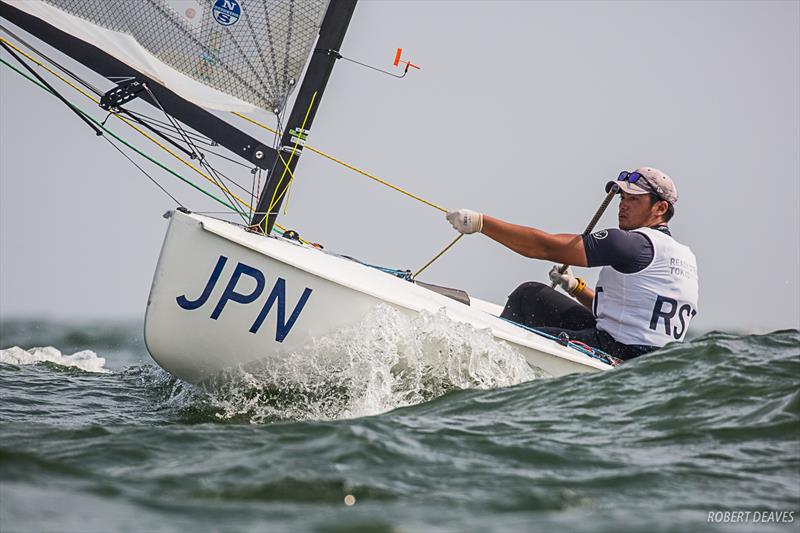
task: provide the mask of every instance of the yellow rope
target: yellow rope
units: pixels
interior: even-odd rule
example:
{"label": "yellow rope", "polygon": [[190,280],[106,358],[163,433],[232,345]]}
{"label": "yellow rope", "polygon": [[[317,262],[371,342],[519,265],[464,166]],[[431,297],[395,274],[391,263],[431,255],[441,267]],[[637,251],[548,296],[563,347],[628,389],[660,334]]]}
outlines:
{"label": "yellow rope", "polygon": [[[273,193],[273,196],[269,207],[267,211],[267,216],[269,216],[277,202],[281,199],[290,185],[294,178],[294,174],[290,169],[290,165],[294,157],[306,124],[317,95],[316,90],[312,95],[308,108],[299,131],[297,133],[296,141],[292,149],[288,162],[284,161],[279,148],[278,157],[284,164],[284,169]],[[276,197],[277,192],[288,170],[290,178],[287,188],[282,191],[280,196]]]}
{"label": "yellow rope", "polygon": [[[447,213],[447,209],[432,203],[397,186],[387,182],[380,178],[351,165],[333,156],[306,144],[304,148],[335,162],[347,168],[417,200],[442,212]],[[438,259],[461,239],[464,234],[460,234],[440,252],[435,257],[429,261],[414,274],[412,279],[414,279]],[[247,116],[237,112],[232,112],[232,114],[244,120],[260,127],[276,135],[281,133],[260,122]],[[271,212],[272,208],[267,211]]]}
{"label": "yellow rope", "polygon": [[[309,145],[305,145],[305,149],[322,156],[349,169],[410,197],[447,214],[448,210],[440,206],[426,200],[378,177],[351,165],[333,156],[315,148]],[[233,114],[274,134],[280,134],[277,131],[251,118],[237,112],[233,112]]]}
{"label": "yellow rope", "polygon": [[412,276],[412,280],[416,279],[416,277],[426,269],[434,262],[438,259],[453,246],[465,235],[460,233],[457,237],[432,259],[422,267]]}

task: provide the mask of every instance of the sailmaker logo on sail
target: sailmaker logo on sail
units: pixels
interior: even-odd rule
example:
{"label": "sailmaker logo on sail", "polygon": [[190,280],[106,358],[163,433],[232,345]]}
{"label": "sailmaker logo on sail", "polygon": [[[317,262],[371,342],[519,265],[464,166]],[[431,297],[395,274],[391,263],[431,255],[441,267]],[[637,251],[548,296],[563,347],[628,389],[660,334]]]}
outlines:
{"label": "sailmaker logo on sail", "polygon": [[241,15],[241,7],[237,1],[238,0],[216,0],[212,10],[213,17],[218,23],[224,26],[230,26],[238,22]]}

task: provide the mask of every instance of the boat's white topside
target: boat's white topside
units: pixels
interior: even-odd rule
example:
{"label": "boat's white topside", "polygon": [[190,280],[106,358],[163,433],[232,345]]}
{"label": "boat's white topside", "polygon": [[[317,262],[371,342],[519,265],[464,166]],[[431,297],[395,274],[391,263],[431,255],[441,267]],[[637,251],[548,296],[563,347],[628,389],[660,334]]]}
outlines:
{"label": "boat's white topside", "polygon": [[476,299],[467,305],[428,289],[359,262],[281,237],[267,237],[249,232],[240,226],[206,216],[176,211],[172,216],[153,280],[145,318],[145,341],[152,356],[160,365],[175,375],[190,382],[197,382],[227,369],[266,359],[282,358],[344,328],[358,325],[377,305],[385,304],[407,315],[415,315],[423,311],[435,314],[444,311],[449,319],[491,333],[494,338],[508,343],[533,366],[552,376],[578,372],[595,372],[613,368],[609,364],[499,318],[500,306]]}
{"label": "boat's white topside", "polygon": [[490,328],[495,337],[513,344],[530,348],[598,370],[606,370],[612,367],[606,363],[517,326],[497,316],[502,310],[501,306],[472,297],[470,306],[376,269],[346,258],[331,254],[312,246],[279,237],[268,237],[251,233],[236,225],[218,219],[193,214],[187,215],[200,222],[204,230],[314,275],[396,306],[418,312],[424,310],[432,312],[445,308],[449,317],[454,320],[467,323],[479,329]]}

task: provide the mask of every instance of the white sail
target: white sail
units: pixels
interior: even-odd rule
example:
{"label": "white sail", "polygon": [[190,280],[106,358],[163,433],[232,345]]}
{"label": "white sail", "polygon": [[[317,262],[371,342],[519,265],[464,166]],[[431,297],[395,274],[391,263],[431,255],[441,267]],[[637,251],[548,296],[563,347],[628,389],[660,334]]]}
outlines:
{"label": "white sail", "polygon": [[308,58],[326,8],[327,0],[6,0],[9,4],[71,35],[99,48],[138,71],[154,79],[189,101],[206,108],[230,111],[249,112],[255,108],[273,112],[282,109]]}

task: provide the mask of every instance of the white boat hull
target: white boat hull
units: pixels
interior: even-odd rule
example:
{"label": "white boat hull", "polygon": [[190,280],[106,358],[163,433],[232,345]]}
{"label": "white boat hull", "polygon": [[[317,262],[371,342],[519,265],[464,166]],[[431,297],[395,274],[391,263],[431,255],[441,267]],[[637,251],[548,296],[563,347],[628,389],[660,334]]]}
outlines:
{"label": "white boat hull", "polygon": [[345,327],[357,324],[380,303],[387,304],[405,314],[415,315],[424,310],[434,313],[444,309],[449,319],[470,324],[479,329],[490,329],[494,337],[511,345],[533,366],[552,376],[610,369],[610,365],[496,317],[499,306],[476,300],[469,306],[373,268],[285,239],[252,234],[238,226],[212,218],[177,211],[172,216],[153,280],[145,317],[145,339],[149,352],[158,364],[177,377],[195,383],[229,369],[268,358],[278,358],[301,349],[317,339]]}

